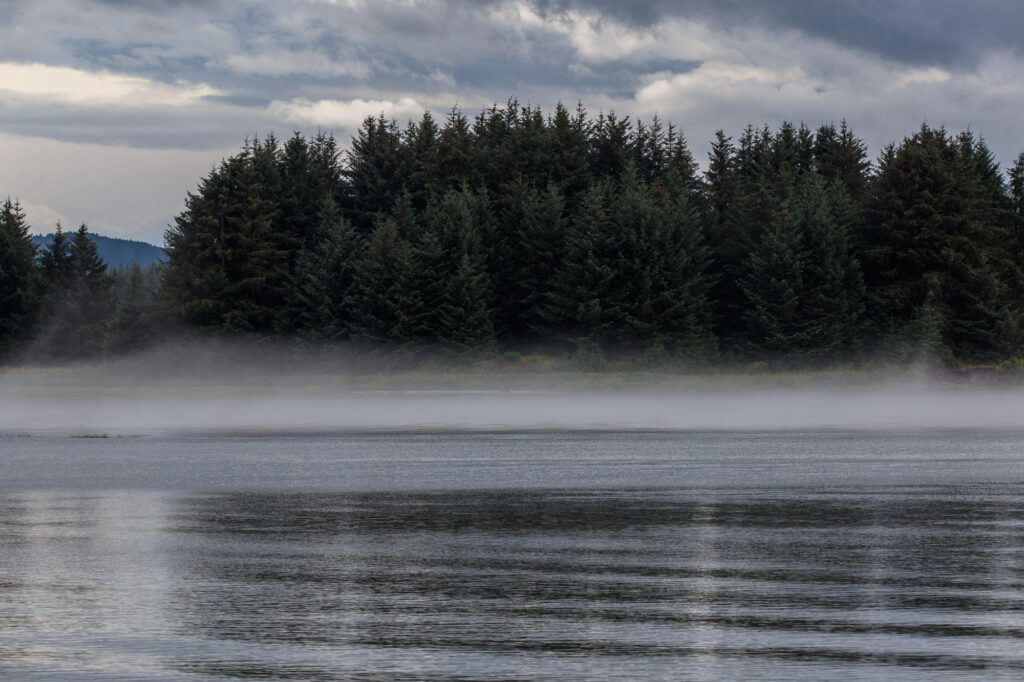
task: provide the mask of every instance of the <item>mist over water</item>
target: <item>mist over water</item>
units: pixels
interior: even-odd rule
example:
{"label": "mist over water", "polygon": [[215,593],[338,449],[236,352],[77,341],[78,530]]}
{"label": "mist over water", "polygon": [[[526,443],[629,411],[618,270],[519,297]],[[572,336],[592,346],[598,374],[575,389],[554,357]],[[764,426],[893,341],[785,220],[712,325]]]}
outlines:
{"label": "mist over water", "polygon": [[256,389],[162,388],[118,388],[36,389],[0,387],[0,431],[29,434],[132,435],[186,432],[263,432],[270,433],[418,430],[791,430],[826,429],[985,428],[1013,429],[1024,427],[1024,390],[888,384],[856,387],[639,390],[484,390],[478,389],[344,390],[275,386]]}
{"label": "mist over water", "polygon": [[0,679],[218,680],[229,679],[888,679],[1019,679],[1024,668],[1024,392],[1014,387],[967,385],[917,375],[811,383],[805,377],[426,373],[360,375],[337,364],[274,362],[281,357],[195,352],[188,355],[78,368],[12,370],[0,375]]}

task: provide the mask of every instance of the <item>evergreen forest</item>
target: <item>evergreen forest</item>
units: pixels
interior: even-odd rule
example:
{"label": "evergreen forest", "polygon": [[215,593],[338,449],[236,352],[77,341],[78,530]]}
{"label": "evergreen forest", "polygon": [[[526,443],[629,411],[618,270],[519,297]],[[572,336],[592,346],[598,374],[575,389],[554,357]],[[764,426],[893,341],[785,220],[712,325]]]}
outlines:
{"label": "evergreen forest", "polygon": [[416,361],[427,358],[474,359],[537,353],[575,359],[587,367],[619,362],[694,365],[733,361],[805,367],[868,359],[900,363],[993,364],[1024,356],[1024,154],[1004,172],[981,137],[924,125],[872,159],[849,125],[748,127],[732,137],[719,130],[703,167],[694,157],[681,130],[656,118],[647,122],[560,105],[551,113],[512,100],[469,117],[456,107],[439,121],[429,113],[403,127],[382,115],[366,119],[346,150],[328,133],[249,139],[201,180],[165,233],[166,263],[111,271],[98,256],[85,225],[70,234],[61,229],[37,252],[19,203],[9,198],[0,205],[0,351],[10,359],[60,361],[130,352],[180,333],[279,340],[304,346],[345,346],[368,353]]}

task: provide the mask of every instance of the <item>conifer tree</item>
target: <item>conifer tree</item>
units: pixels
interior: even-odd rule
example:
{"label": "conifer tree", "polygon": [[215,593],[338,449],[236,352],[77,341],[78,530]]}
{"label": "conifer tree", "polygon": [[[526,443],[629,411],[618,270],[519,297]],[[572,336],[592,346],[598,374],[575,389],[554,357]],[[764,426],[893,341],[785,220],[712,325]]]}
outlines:
{"label": "conifer tree", "polygon": [[620,190],[612,200],[609,213],[615,257],[611,262],[614,275],[614,293],[609,302],[620,315],[614,330],[620,348],[648,351],[655,347],[674,355],[705,355],[712,345],[708,293],[711,283],[706,273],[709,263],[708,253],[703,244],[699,224],[685,194],[673,201],[666,197],[659,198],[632,173],[627,173]]}
{"label": "conifer tree", "polygon": [[865,144],[855,136],[844,118],[838,131],[832,123],[821,126],[816,133],[814,143],[814,168],[827,182],[842,184],[848,197],[859,210],[867,200],[870,165]]}
{"label": "conifer tree", "polygon": [[200,185],[198,193],[187,196],[185,210],[165,234],[168,251],[166,290],[170,301],[177,306],[184,320],[200,328],[260,335],[273,333],[282,327],[282,317],[287,314],[289,267],[283,240],[274,227],[277,215],[276,154],[270,156],[277,143],[248,143],[241,153],[224,161]]}
{"label": "conifer tree", "polygon": [[629,116],[619,119],[613,110],[607,114],[600,113],[590,132],[590,165],[593,175],[606,181],[616,182],[622,177],[628,167],[632,164],[634,156],[633,138]]}
{"label": "conifer tree", "polygon": [[612,338],[613,326],[618,314],[614,307],[615,272],[611,264],[614,246],[612,231],[608,211],[611,195],[610,187],[604,183],[591,187],[581,201],[579,209],[572,218],[568,227],[564,256],[552,277],[552,284],[545,303],[538,311],[555,340],[561,341],[578,353],[595,353],[601,357]]}
{"label": "conifer tree", "polygon": [[881,158],[865,239],[869,290],[877,336],[912,344],[910,321],[922,318],[922,306],[929,305],[938,317],[942,343],[955,356],[978,360],[991,358],[1017,344],[1018,315],[1011,304],[1006,268],[992,255],[990,239],[1003,240],[1008,233],[996,221],[1009,212],[1009,206],[999,209],[999,191],[991,185],[990,163],[970,139],[953,140],[944,129],[933,129],[926,125],[896,148],[887,149]]}
{"label": "conifer tree", "polygon": [[1009,181],[1009,197],[1011,201],[1012,210],[1019,216],[1024,216],[1024,151],[1017,158],[1008,173]]}
{"label": "conifer tree", "polygon": [[19,202],[8,197],[0,205],[0,354],[9,351],[14,343],[24,339],[29,335],[38,300],[38,282],[35,262],[36,250],[29,234],[29,227]]}
{"label": "conifer tree", "polygon": [[357,234],[332,201],[324,204],[315,233],[315,245],[300,252],[290,283],[290,319],[286,326],[305,338],[336,340],[346,339],[352,337],[356,262],[359,250]]}
{"label": "conifer tree", "polygon": [[130,267],[112,272],[112,296],[115,300],[115,309],[107,329],[107,336],[104,345],[108,352],[121,353],[136,351],[158,338],[162,328],[159,311],[156,302],[159,287],[160,265],[155,265],[145,269],[133,263]]}
{"label": "conifer tree", "polygon": [[808,342],[808,321],[800,307],[804,300],[804,277],[807,255],[803,241],[803,234],[796,224],[788,206],[783,206],[770,228],[762,233],[757,246],[748,254],[744,276],[739,283],[747,299],[747,304],[743,314],[747,327],[748,352],[772,358],[800,353],[805,350]]}
{"label": "conifer tree", "polygon": [[575,206],[576,199],[590,184],[590,173],[588,163],[588,149],[589,123],[585,109],[579,104],[574,115],[570,115],[569,111],[559,102],[549,125],[549,143],[553,148],[554,160],[549,172],[549,182],[559,188],[569,207]]}
{"label": "conifer tree", "polygon": [[[368,237],[360,258],[356,264],[356,275],[353,291],[353,336],[360,340],[375,343],[385,343],[398,348],[407,348],[423,343],[429,333],[426,326],[427,314],[422,297],[422,287],[426,282],[426,273],[420,273],[413,246],[396,218],[380,216],[376,227]],[[416,234],[415,229],[406,234]]]}
{"label": "conifer tree", "polygon": [[483,185],[483,176],[477,163],[475,143],[472,132],[466,117],[458,107],[453,107],[449,113],[445,124],[438,134],[436,144],[424,161],[421,181],[430,198],[438,199],[447,192],[456,191],[464,186],[477,187]]}
{"label": "conifer tree", "polygon": [[418,246],[421,273],[430,273],[434,280],[422,289],[426,308],[434,313],[428,323],[432,337],[444,348],[460,352],[482,351],[493,347],[495,336],[491,306],[491,284],[483,249],[484,237],[491,229],[486,200],[464,188],[460,191],[451,191],[428,205],[425,228]]}
{"label": "conifer tree", "polygon": [[89,235],[86,224],[82,224],[72,238],[69,250],[71,278],[71,297],[63,314],[63,323],[67,331],[67,341],[74,341],[74,354],[81,356],[94,356],[103,350],[107,327],[113,311],[113,303],[111,292],[113,282],[107,272],[107,265],[100,257],[95,243]]}
{"label": "conifer tree", "polygon": [[801,315],[807,319],[805,355],[810,357],[835,358],[859,352],[862,340],[865,288],[860,265],[855,256],[850,233],[857,212],[841,186],[829,185],[819,176],[807,176],[798,193],[795,205],[795,217],[802,234],[806,257],[802,280]]}
{"label": "conifer tree", "polygon": [[351,143],[344,173],[348,187],[350,202],[348,218],[359,233],[367,233],[372,227],[375,216],[379,213],[387,213],[404,190],[409,177],[414,170],[410,150],[404,143],[396,121],[381,114],[375,117],[367,117]]}
{"label": "conifer tree", "polygon": [[553,275],[560,262],[566,239],[566,209],[562,193],[553,185],[542,191],[518,182],[510,191],[501,225],[491,249],[494,256],[489,268],[495,278],[495,289],[499,294],[495,303],[495,320],[499,336],[506,342],[536,344],[545,335],[546,323],[540,311],[546,300],[552,284]]}

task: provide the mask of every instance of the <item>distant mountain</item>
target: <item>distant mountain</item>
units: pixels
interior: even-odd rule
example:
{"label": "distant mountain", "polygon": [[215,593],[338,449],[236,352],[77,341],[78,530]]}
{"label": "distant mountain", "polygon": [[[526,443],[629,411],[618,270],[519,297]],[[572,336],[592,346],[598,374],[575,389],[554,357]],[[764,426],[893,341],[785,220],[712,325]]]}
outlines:
{"label": "distant mountain", "polygon": [[[127,268],[135,263],[144,268],[164,259],[165,255],[164,249],[146,242],[103,236],[89,233],[96,245],[100,256],[106,263],[110,269]],[[48,245],[52,239],[53,235],[49,234],[44,236],[37,235],[32,237],[32,241],[40,251]]]}

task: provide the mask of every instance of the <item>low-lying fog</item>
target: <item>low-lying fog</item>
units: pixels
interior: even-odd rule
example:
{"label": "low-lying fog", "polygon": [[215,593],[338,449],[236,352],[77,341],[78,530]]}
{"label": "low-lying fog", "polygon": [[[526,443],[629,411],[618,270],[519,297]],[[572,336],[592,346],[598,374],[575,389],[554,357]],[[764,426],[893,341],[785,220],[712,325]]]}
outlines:
{"label": "low-lying fog", "polygon": [[[138,364],[67,370],[19,369],[0,374],[0,431],[7,434],[126,435],[184,432],[306,432],[449,429],[454,430],[632,429],[703,430],[897,429],[908,428],[1024,428],[1024,389],[1001,387],[983,387],[918,378],[861,380],[851,385],[772,387],[770,381],[702,376],[638,388],[612,389],[593,381],[589,390],[580,389],[579,375],[553,375],[530,382],[466,375],[444,375],[443,391],[417,373],[383,383],[389,390],[330,371],[285,374],[259,363],[233,366],[212,360],[190,371],[186,380],[178,370],[145,373]],[[266,369],[262,376],[252,371],[254,365]]]}
{"label": "low-lying fog", "polygon": [[970,390],[940,391],[911,388],[880,387],[871,389],[718,391],[698,394],[606,393],[601,394],[518,392],[356,392],[347,394],[303,396],[295,393],[227,396],[91,395],[5,395],[0,398],[0,432],[31,434],[119,435],[179,432],[261,432],[448,429],[521,430],[546,429],[787,430],[826,428],[1018,428],[1024,425],[1024,393]]}

